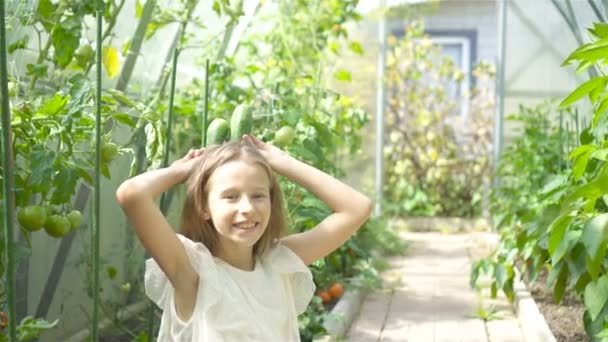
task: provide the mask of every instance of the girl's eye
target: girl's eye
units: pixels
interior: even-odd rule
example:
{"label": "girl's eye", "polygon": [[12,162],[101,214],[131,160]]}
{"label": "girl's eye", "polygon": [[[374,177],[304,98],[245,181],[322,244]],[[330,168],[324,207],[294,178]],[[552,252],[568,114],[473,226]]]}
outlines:
{"label": "girl's eye", "polygon": [[233,200],[237,199],[238,196],[234,194],[228,194],[230,195],[225,195],[222,197],[229,200]]}
{"label": "girl's eye", "polygon": [[253,197],[257,199],[264,198],[267,196],[265,194],[261,194],[261,193],[259,194],[254,194],[254,196]]}

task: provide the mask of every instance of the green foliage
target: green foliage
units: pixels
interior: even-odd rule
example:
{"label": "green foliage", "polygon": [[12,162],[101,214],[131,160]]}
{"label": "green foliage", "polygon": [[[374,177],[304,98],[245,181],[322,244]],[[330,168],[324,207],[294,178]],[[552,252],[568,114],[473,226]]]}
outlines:
{"label": "green foliage", "polygon": [[[492,197],[492,210],[496,225],[501,230],[501,246],[492,257],[480,261],[473,267],[471,280],[473,285],[481,273],[493,275],[493,289],[504,291],[508,296],[512,296],[514,278],[510,270],[517,266],[533,281],[541,269],[548,269],[547,286],[553,289],[555,302],[560,302],[567,292],[572,292],[583,299],[586,310],[583,318],[588,334],[595,340],[605,339],[604,327],[608,324],[608,265],[605,258],[608,241],[608,201],[608,165],[606,161],[608,123],[606,112],[608,96],[605,89],[606,77],[598,76],[582,84],[559,104],[566,112],[543,106],[531,109],[521,108],[519,114],[511,118],[522,123],[522,135],[514,139],[507,147],[502,157],[497,173],[498,182]],[[589,31],[597,36],[593,41],[580,47],[570,55],[564,64],[577,63],[579,72],[593,65],[602,68],[604,56],[600,53],[605,50],[604,26],[599,24]],[[578,111],[568,107],[584,98],[589,98],[593,111],[580,116]],[[564,120],[574,123],[564,125]]]}
{"label": "green foliage", "polygon": [[394,37],[389,39],[390,47],[387,65],[387,92],[389,97],[386,118],[386,137],[384,153],[385,177],[384,189],[388,210],[395,215],[446,216],[473,217],[479,214],[483,181],[489,177],[488,159],[491,128],[491,115],[493,111],[493,70],[489,65],[481,64],[475,72],[480,88],[472,90],[470,117],[465,123],[460,117],[457,103],[448,96],[451,87],[459,87],[464,75],[453,63],[451,59],[442,56],[438,47],[432,44],[431,38],[424,36],[422,24],[415,21],[406,27],[404,36],[398,39]]}
{"label": "green foliage", "polygon": [[[332,65],[342,46],[359,55],[365,54],[361,44],[348,38],[347,24],[361,18],[355,11],[357,0],[282,1],[267,6],[278,12],[264,23],[273,29],[247,35],[241,39],[236,55],[212,59],[210,71],[209,122],[216,118],[228,120],[239,105],[251,105],[254,134],[266,141],[291,141],[283,146],[290,154],[338,177],[346,173],[335,160],[356,155],[361,149],[361,129],[368,121],[368,115],[349,98],[335,92],[327,86],[332,81],[349,82],[352,78],[351,70],[333,70]],[[68,214],[72,209],[71,201],[78,186],[83,183],[91,184],[95,158],[94,133],[95,118],[94,107],[95,84],[89,72],[95,60],[94,47],[85,35],[97,5],[104,5],[103,60],[107,75],[111,77],[121,69],[117,48],[113,48],[113,27],[125,1],[58,1],[41,0],[35,8],[22,7],[10,15],[9,24],[17,28],[28,29],[31,34],[10,42],[12,54],[27,47],[38,53],[34,62],[26,65],[24,75],[11,77],[11,101],[16,162],[17,206],[39,204],[46,207],[49,215]],[[175,118],[172,137],[166,137],[167,123],[161,114],[169,109],[164,87],[169,75],[164,72],[152,93],[143,99],[132,93],[104,88],[102,96],[102,123],[105,127],[102,172],[109,179],[111,175],[110,161],[125,162],[127,156],[131,157],[131,175],[161,166],[166,140],[171,139],[170,155],[178,155],[201,143],[204,80],[197,79],[175,92]],[[346,244],[312,267],[315,283],[323,288],[337,281],[348,287],[380,287],[379,271],[384,267],[378,253],[401,253],[405,247],[386,222],[379,218],[370,221]],[[117,314],[121,307],[144,297],[138,271],[124,276],[106,261],[101,261],[106,268],[104,293],[120,294],[101,299],[100,309],[121,331],[140,341],[149,340],[144,325],[136,324],[136,333],[123,326]],[[295,184],[281,180],[293,233],[312,229],[331,212],[314,196]],[[203,28],[203,23],[188,16],[198,1],[180,0],[166,6],[156,5],[144,38],[151,38],[168,24],[189,22]],[[328,309],[315,297],[306,313],[300,316],[301,339],[309,340],[325,333],[322,325]],[[211,9],[228,20],[227,27],[236,23],[243,14],[242,1],[216,0]],[[87,258],[81,263],[86,263],[85,290],[91,296],[92,266]],[[192,48],[192,34],[183,32],[178,41],[178,49]],[[128,132],[127,141],[119,142],[115,136],[116,128]],[[135,3],[135,18],[141,18],[143,13],[142,1]],[[41,319],[25,327],[52,328]],[[21,257],[29,256],[30,251],[22,245],[17,250]],[[276,136],[289,127],[288,138]],[[148,321],[148,315],[136,318],[139,323]],[[3,272],[5,260],[0,261],[0,276]],[[210,53],[206,50],[200,54],[206,58]],[[30,43],[38,36],[36,45]],[[0,310],[5,310],[1,299]]]}

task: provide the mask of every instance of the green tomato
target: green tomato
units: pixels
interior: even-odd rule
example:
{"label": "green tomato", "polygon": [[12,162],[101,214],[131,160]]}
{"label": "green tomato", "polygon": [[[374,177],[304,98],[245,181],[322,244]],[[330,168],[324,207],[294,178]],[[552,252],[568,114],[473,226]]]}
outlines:
{"label": "green tomato", "polygon": [[41,229],[44,225],[47,219],[47,213],[45,208],[41,206],[35,205],[31,205],[33,206],[28,206],[20,210],[18,214],[18,221],[22,227],[29,231],[36,231]]}
{"label": "green tomato", "polygon": [[101,152],[101,158],[103,162],[108,163],[114,160],[118,155],[119,150],[118,149],[117,145],[113,143],[106,143],[102,145]]}
{"label": "green tomato", "polygon": [[94,56],[94,52],[93,48],[89,45],[81,45],[80,47],[75,50],[74,55],[75,56],[77,61],[80,66],[86,66],[91,60]]}
{"label": "green tomato", "polygon": [[123,284],[122,283],[121,288],[122,292],[127,293],[129,293],[131,290],[131,284],[128,282]]}
{"label": "green tomato", "polygon": [[296,134],[294,130],[291,126],[286,125],[286,126],[281,127],[280,129],[275,132],[274,140],[273,141],[276,145],[285,146],[291,144],[294,139]]}
{"label": "green tomato", "polygon": [[67,217],[59,215],[50,215],[44,225],[45,230],[50,236],[54,237],[59,238],[63,237],[69,233],[71,229],[71,224]]}
{"label": "green tomato", "polygon": [[71,229],[75,229],[81,226],[83,222],[83,218],[81,212],[77,210],[71,210],[66,216],[68,220],[69,220],[71,225]]}

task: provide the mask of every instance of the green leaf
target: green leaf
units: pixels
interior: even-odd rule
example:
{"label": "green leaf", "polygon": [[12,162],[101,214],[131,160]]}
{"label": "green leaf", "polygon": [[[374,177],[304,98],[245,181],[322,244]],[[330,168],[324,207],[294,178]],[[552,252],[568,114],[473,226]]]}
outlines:
{"label": "green leaf", "polygon": [[355,53],[361,56],[365,55],[364,54],[364,51],[360,44],[361,43],[359,43],[355,41],[351,41],[349,45],[349,49]]}
{"label": "green leaf", "polygon": [[27,35],[22,38],[10,44],[7,49],[9,54],[12,53],[17,50],[27,48],[27,45],[29,40],[29,36]]}
{"label": "green leaf", "polygon": [[568,272],[568,267],[564,266],[561,270],[557,279],[554,289],[553,295],[555,303],[560,303],[563,297],[567,283],[569,273]]}
{"label": "green leaf", "polygon": [[46,77],[46,76],[48,72],[48,65],[44,64],[27,64],[26,66],[27,72],[25,73],[29,76],[35,76],[39,78],[41,78]]}
{"label": "green leaf", "polygon": [[548,273],[546,282],[547,286],[554,286],[555,283],[561,271],[564,267],[566,267],[564,263],[560,263],[550,268]]}
{"label": "green leaf", "polygon": [[53,47],[54,47],[54,62],[62,68],[67,66],[73,58],[75,50],[79,47],[80,33],[81,24],[74,16],[55,27],[51,34]]}
{"label": "green leaf", "polygon": [[43,106],[39,110],[39,114],[50,116],[54,116],[58,114],[65,106],[67,104],[70,97],[64,94],[57,93],[51,98],[45,102]]}
{"label": "green leaf", "polygon": [[584,294],[584,300],[585,306],[590,315],[592,320],[594,321],[602,310],[608,300],[608,275],[603,275],[605,276],[600,277],[597,281],[591,282],[586,286]]}
{"label": "green leaf", "polygon": [[547,195],[560,188],[564,185],[565,185],[568,179],[569,178],[565,175],[553,175],[555,176],[550,176],[549,180],[543,187],[540,194]]}
{"label": "green leaf", "polygon": [[128,126],[132,128],[135,128],[136,123],[134,117],[133,119],[130,115],[123,113],[119,113],[112,115],[113,116],[111,117],[120,123]]}
{"label": "green leaf", "polygon": [[309,145],[305,146],[298,144],[292,146],[292,150],[296,156],[300,156],[304,159],[314,164],[315,163],[319,161],[320,156],[315,153],[311,151],[307,148]]}
{"label": "green leaf", "polygon": [[585,61],[580,63],[575,72],[577,73],[575,74],[580,74],[584,72],[594,65],[594,63]]}
{"label": "green leaf", "polygon": [[135,5],[135,17],[138,19],[140,19],[142,15],[143,11],[143,5],[141,4],[141,0],[136,0]]}
{"label": "green leaf", "polygon": [[122,44],[122,48],[121,52],[123,56],[127,56],[132,45],[132,40],[133,39],[129,38]]}
{"label": "green leaf", "polygon": [[[566,253],[578,242],[582,235],[582,231],[578,230],[574,231],[570,230],[565,233],[564,238],[559,241],[557,247],[555,247],[551,255],[551,261],[552,265],[557,265],[561,260]],[[556,243],[553,240],[552,243]]]}
{"label": "green leaf", "polygon": [[570,208],[579,198],[585,198],[591,201],[594,201],[602,195],[602,191],[600,187],[595,182],[591,182],[586,184],[583,184],[573,189],[571,193],[566,196],[562,201],[561,207],[566,209]]}
{"label": "green leaf", "polygon": [[582,241],[585,246],[588,256],[593,259],[602,258],[605,252],[601,246],[605,244],[608,236],[608,213],[604,213],[596,216],[586,222],[583,228]]}
{"label": "green leaf", "polygon": [[54,179],[54,191],[52,196],[51,203],[56,204],[61,204],[69,202],[76,189],[80,176],[77,170],[73,169],[65,168],[61,168]]}
{"label": "green leaf", "polygon": [[585,171],[589,161],[589,157],[593,150],[597,149],[597,147],[593,145],[583,145],[578,148],[587,147],[591,147],[585,150],[583,153],[577,156],[573,166],[572,171],[573,178],[576,182],[581,178]]}
{"label": "green leaf", "polygon": [[219,2],[216,0],[215,0],[212,6],[213,11],[219,16],[221,16],[221,10]]}
{"label": "green leaf", "polygon": [[589,47],[578,52],[574,55],[574,59],[586,61],[594,63],[598,61],[598,60],[602,60],[606,58],[606,53],[608,53],[608,43],[600,41],[594,43]]}
{"label": "green leaf", "polygon": [[328,44],[328,47],[330,51],[337,55],[339,55],[340,49],[340,44],[339,46],[338,42],[333,41]]}
{"label": "green leaf", "polygon": [[147,158],[149,159],[153,159],[159,147],[159,143],[154,125],[152,123],[148,123],[145,127],[146,145],[145,149]]}
{"label": "green leaf", "polygon": [[311,120],[310,124],[313,126],[318,134],[319,138],[320,141],[323,146],[329,147],[333,145],[332,137],[332,133],[329,130],[327,126],[317,121]]}
{"label": "green leaf", "polygon": [[111,179],[111,174],[109,168],[107,164],[101,164],[101,173],[105,178],[110,179]]}
{"label": "green leaf", "polygon": [[590,158],[598,159],[599,160],[606,161],[608,158],[608,148],[603,148],[605,149],[600,149],[596,150],[591,153]]}
{"label": "green leaf", "polygon": [[572,221],[574,217],[567,215],[563,215],[556,220],[550,227],[549,240],[549,252],[552,257],[555,252],[565,233],[566,229]]}
{"label": "green leaf", "polygon": [[[568,257],[565,259],[567,263],[570,275],[570,279],[577,284],[583,286],[580,290],[576,292],[582,293],[586,284],[582,285],[585,280],[581,278],[590,278],[587,272],[586,263],[586,254],[584,246],[578,241],[568,252]],[[580,233],[577,239],[577,241],[580,240]]]}
{"label": "green leaf", "polygon": [[51,323],[45,320],[41,319],[34,318],[30,316],[26,316],[20,323],[17,328],[18,341],[29,341],[38,338],[41,332],[55,327],[59,323],[58,319]]}
{"label": "green leaf", "polygon": [[352,79],[351,77],[351,73],[349,71],[341,69],[342,70],[338,70],[334,75],[335,78],[340,81],[346,81],[350,82]]}
{"label": "green leaf", "polygon": [[79,167],[78,166],[76,170],[81,178],[90,185],[92,186],[94,185],[94,181],[91,175],[88,171],[83,168]]}
{"label": "green leaf", "polygon": [[43,26],[47,32],[51,32],[59,16],[56,12],[57,6],[52,3],[51,0],[39,0],[37,9],[36,13],[41,20],[40,21]]}
{"label": "green leaf", "polygon": [[559,106],[563,108],[579,100],[588,94],[595,89],[599,87],[604,88],[608,80],[608,76],[597,77],[593,78],[586,82],[582,84],[569,95],[561,102]]}
{"label": "green leaf", "polygon": [[50,187],[49,180],[52,180],[55,172],[54,165],[56,155],[54,151],[48,150],[43,146],[38,144],[32,147],[30,156],[30,160],[32,171],[29,181],[30,185],[39,191]]}
{"label": "green leaf", "polygon": [[136,103],[129,99],[125,93],[121,91],[114,89],[108,89],[104,91],[110,94],[116,99],[124,104],[130,107],[135,108],[137,107]]}
{"label": "green leaf", "polygon": [[593,63],[599,59],[602,59],[606,57],[604,49],[608,48],[608,38],[604,38],[597,41],[585,44],[584,44],[578,48],[568,56],[566,60],[562,64],[562,66],[566,66],[575,60],[592,62]]}
{"label": "green leaf", "polygon": [[590,29],[595,36],[601,39],[607,37],[608,35],[608,24],[599,22],[596,22],[592,25],[594,25],[593,29]]}
{"label": "green leaf", "polygon": [[283,119],[290,125],[294,127],[298,122],[300,118],[300,114],[299,111],[295,110],[288,110],[283,113]]}
{"label": "green leaf", "polygon": [[503,288],[507,280],[507,269],[503,263],[500,263],[495,267],[494,272],[494,276],[496,280],[497,287],[501,289]]}

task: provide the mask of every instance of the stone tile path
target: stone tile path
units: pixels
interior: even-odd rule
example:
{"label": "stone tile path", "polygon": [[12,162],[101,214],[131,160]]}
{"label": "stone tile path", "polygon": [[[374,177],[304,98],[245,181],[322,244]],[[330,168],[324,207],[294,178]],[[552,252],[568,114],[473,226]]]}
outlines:
{"label": "stone tile path", "polygon": [[[391,268],[383,274],[386,288],[369,294],[363,303],[360,313],[349,330],[346,340],[356,342],[378,341],[439,342],[524,342],[518,320],[514,315],[511,307],[503,297],[493,300],[479,294],[469,287],[469,276],[471,263],[467,249],[471,241],[471,234],[448,235],[439,233],[408,233],[402,233],[403,238],[410,243],[406,256],[389,258]],[[500,315],[502,319],[484,321],[477,312],[480,307]]]}

